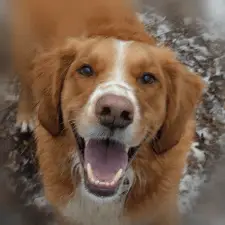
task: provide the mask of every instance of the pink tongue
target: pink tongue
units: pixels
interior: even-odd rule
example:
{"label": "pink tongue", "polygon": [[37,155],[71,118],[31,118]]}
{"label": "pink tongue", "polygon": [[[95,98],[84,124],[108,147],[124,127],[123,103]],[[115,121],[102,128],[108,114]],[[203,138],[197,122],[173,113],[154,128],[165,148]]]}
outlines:
{"label": "pink tongue", "polygon": [[125,170],[127,166],[128,162],[128,156],[125,150],[125,146],[122,144],[114,141],[104,140],[97,140],[93,139],[88,142],[84,152],[84,160],[85,164],[90,163],[95,178],[99,180],[100,181],[112,181],[112,180],[119,169],[121,169]]}

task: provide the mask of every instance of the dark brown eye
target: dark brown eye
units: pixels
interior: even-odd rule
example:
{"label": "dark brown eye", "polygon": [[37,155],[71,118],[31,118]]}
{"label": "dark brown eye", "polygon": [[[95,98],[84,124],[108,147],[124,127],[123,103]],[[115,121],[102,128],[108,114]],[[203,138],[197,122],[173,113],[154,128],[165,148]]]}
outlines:
{"label": "dark brown eye", "polygon": [[90,65],[86,64],[84,65],[83,65],[78,69],[77,70],[78,73],[84,76],[90,77],[90,76],[94,75],[94,71],[92,67]]}
{"label": "dark brown eye", "polygon": [[140,78],[139,77],[139,81],[143,84],[152,84],[156,82],[157,82],[157,80],[155,76],[154,75],[154,74],[148,72],[144,72]]}

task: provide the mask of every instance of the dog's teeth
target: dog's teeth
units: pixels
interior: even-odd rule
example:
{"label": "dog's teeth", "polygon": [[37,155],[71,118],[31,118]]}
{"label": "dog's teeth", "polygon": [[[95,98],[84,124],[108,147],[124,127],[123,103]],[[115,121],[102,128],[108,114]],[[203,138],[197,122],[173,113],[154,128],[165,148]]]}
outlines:
{"label": "dog's teeth", "polygon": [[112,182],[111,183],[113,182],[115,184],[120,178],[123,172],[123,170],[122,169],[118,170],[118,171],[114,177]]}
{"label": "dog's teeth", "polygon": [[88,163],[87,166],[87,170],[88,176],[91,180],[92,182],[96,182],[95,181],[92,169],[90,163]]}
{"label": "dog's teeth", "polygon": [[87,172],[89,179],[92,183],[96,185],[107,186],[114,186],[118,181],[121,178],[123,171],[122,169],[118,170],[118,171],[111,182],[106,182],[100,181],[96,179],[95,178],[92,170],[91,165],[89,162],[87,165]]}
{"label": "dog's teeth", "polygon": [[95,182],[96,186],[97,185],[101,182],[97,180]]}

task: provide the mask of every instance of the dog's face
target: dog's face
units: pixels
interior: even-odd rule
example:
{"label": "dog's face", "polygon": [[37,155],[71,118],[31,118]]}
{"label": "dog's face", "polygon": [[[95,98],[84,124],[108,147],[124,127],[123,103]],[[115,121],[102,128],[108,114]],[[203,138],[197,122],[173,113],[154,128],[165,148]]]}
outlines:
{"label": "dog's face", "polygon": [[[170,149],[179,141],[186,123],[192,114],[202,89],[202,84],[199,78],[189,72],[177,61],[169,50],[135,42],[128,42],[107,38],[97,38],[85,40],[71,40],[67,47],[47,56],[51,60],[50,64],[43,65],[44,73],[53,74],[50,96],[45,96],[39,110],[39,120],[43,127],[56,138],[60,133],[60,129],[64,129],[68,133],[68,137],[76,140],[78,161],[81,169],[80,173],[86,190],[93,195],[103,198],[116,196],[127,174],[131,161],[143,143],[149,143],[149,152],[154,149],[156,153],[161,153]],[[71,171],[76,172],[75,168]],[[48,71],[51,67],[52,71]]]}

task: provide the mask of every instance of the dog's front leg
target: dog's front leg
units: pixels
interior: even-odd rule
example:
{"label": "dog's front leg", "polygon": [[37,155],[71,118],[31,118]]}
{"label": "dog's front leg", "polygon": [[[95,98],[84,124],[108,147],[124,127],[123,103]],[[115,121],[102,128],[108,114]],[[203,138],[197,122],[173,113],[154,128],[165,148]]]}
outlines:
{"label": "dog's front leg", "polygon": [[22,133],[29,132],[33,131],[34,126],[33,117],[33,102],[32,91],[28,85],[27,85],[22,82],[21,83],[21,88],[18,105],[18,109],[16,122],[16,126]]}

